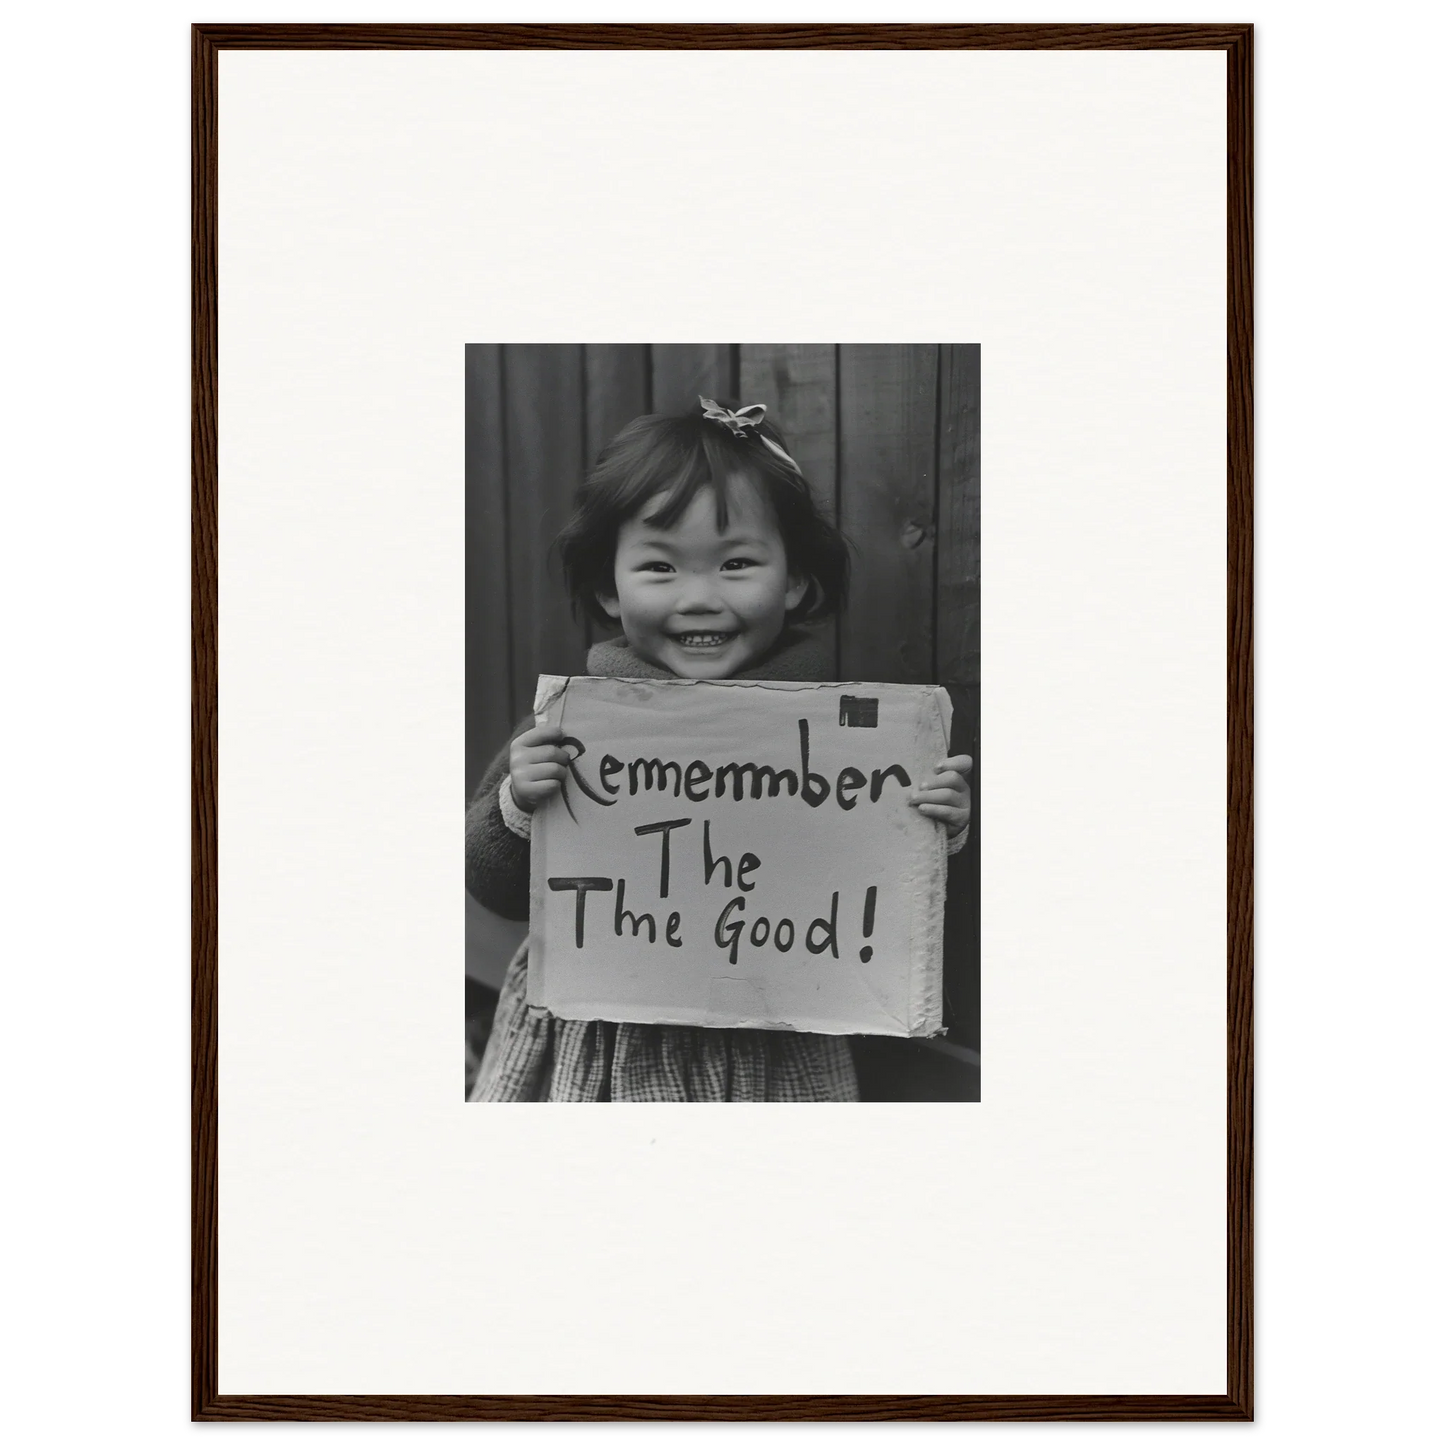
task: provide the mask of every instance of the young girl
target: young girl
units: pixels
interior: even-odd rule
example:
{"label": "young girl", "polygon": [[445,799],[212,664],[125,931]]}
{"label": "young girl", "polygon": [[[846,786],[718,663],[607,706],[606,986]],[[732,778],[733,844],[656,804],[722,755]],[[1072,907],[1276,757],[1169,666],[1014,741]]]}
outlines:
{"label": "young girl", "polygon": [[[575,515],[559,542],[572,602],[603,623],[621,623],[622,637],[592,646],[587,661],[590,674],[650,678],[831,680],[831,659],[819,640],[800,626],[840,609],[849,580],[846,542],[825,517],[761,404],[736,410],[699,397],[699,407],[681,416],[641,416],[618,432],[579,491]],[[860,1097],[846,1038],[786,1031],[561,1020],[526,1003],[526,944],[507,969],[491,1035],[470,1097],[474,1101],[847,1101]],[[533,727],[529,718],[483,779],[467,817],[467,886],[477,900],[509,919],[528,916],[530,821],[535,809],[560,789],[567,760],[558,726]],[[945,758],[911,803],[948,830],[951,853],[967,839],[970,758]]]}

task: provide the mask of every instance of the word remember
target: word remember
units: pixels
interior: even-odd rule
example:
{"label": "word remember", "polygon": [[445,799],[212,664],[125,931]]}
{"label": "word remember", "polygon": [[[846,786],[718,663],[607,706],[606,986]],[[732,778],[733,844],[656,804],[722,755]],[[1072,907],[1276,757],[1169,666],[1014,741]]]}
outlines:
{"label": "word remember", "polygon": [[627,762],[605,753],[598,764],[595,788],[577,764],[587,750],[581,741],[570,736],[562,741],[575,751],[568,764],[571,775],[588,798],[604,807],[614,805],[624,785],[610,780],[626,773],[628,796],[644,792],[668,793],[698,804],[726,796],[731,786],[732,800],[771,798],[800,796],[810,807],[820,807],[831,795],[845,812],[857,806],[860,791],[867,787],[868,802],[878,803],[888,779],[893,778],[903,789],[911,786],[910,776],[900,763],[872,770],[871,775],[851,766],[842,768],[833,782],[809,768],[809,722],[798,719],[800,764],[798,771],[753,762],[727,763],[715,768],[698,759],[685,764],[657,758],[640,758]]}

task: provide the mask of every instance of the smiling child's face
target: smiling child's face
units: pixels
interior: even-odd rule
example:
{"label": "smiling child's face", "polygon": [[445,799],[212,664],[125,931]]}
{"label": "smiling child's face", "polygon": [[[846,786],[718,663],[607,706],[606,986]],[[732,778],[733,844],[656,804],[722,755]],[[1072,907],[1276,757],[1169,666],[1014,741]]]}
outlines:
{"label": "smiling child's face", "polygon": [[771,510],[750,480],[735,477],[728,485],[728,524],[720,532],[717,523],[713,488],[701,488],[675,525],[664,530],[649,519],[663,499],[655,500],[619,528],[614,572],[616,596],[598,598],[609,615],[620,620],[630,646],[641,656],[684,678],[714,679],[731,677],[764,654],[780,635],[789,609],[798,605],[806,590],[806,580],[790,577],[784,544]]}

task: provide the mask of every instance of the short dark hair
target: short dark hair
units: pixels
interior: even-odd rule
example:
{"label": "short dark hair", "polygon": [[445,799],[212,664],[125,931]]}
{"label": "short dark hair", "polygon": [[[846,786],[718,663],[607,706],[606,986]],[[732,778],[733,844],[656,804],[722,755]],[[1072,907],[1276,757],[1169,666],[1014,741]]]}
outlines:
{"label": "short dark hair", "polygon": [[[759,439],[759,433],[787,452],[784,435],[769,421],[736,435],[728,426],[705,418],[700,404],[681,415],[641,415],[623,427],[603,449],[577,494],[573,517],[556,542],[573,606],[605,625],[615,625],[597,598],[615,595],[615,558],[619,528],[656,496],[666,499],[649,520],[666,529],[676,524],[702,488],[714,488],[719,529],[728,525],[727,482],[740,473],[752,481],[773,511],[784,545],[790,574],[808,583],[800,603],[786,614],[789,622],[818,620],[840,611],[846,599],[849,575],[848,544],[821,509],[807,481]],[[737,402],[719,397],[721,405],[736,410]]]}

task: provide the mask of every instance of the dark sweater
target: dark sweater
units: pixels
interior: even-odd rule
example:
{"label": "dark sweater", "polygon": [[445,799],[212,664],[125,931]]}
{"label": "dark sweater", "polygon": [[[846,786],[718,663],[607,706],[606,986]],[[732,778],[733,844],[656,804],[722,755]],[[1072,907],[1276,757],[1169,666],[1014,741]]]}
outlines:
{"label": "dark sweater", "polygon": [[[488,767],[468,809],[466,820],[466,887],[475,900],[505,918],[524,922],[529,919],[529,889],[530,847],[528,841],[511,832],[502,818],[499,801],[500,786],[508,775],[511,738]],[[529,716],[513,734],[512,739],[533,725]]]}

